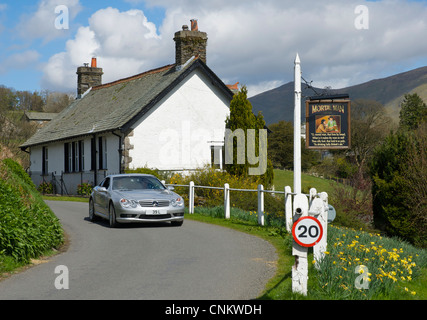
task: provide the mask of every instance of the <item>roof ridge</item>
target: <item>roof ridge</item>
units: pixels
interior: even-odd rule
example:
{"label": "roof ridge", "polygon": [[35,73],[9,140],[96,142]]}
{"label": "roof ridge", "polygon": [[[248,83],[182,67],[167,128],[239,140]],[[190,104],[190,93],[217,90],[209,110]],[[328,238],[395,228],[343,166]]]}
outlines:
{"label": "roof ridge", "polygon": [[175,64],[172,64],[149,70],[139,74],[124,78],[107,83],[96,86],[93,87],[92,90],[98,90],[104,88],[110,87],[115,85],[133,80],[138,79],[150,74],[153,74],[165,71],[170,69],[175,66]]}

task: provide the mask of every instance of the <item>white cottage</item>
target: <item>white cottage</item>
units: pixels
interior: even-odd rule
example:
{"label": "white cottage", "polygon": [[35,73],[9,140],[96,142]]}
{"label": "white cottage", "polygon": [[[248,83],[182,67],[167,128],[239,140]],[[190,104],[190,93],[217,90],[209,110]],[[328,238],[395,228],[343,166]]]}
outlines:
{"label": "white cottage", "polygon": [[86,182],[96,186],[105,175],[124,172],[126,168],[134,169],[144,166],[161,170],[190,171],[212,163],[212,154],[221,154],[213,150],[222,150],[224,142],[225,123],[233,93],[215,74],[206,64],[206,50],[207,38],[206,33],[197,30],[197,25],[192,21],[192,31],[184,25],[182,31],[177,32],[174,39],[176,43],[176,63],[107,84],[101,84],[102,70],[96,66],[96,60],[92,59],[92,66],[78,67],[78,98],[68,107],[21,146],[22,149],[30,153],[30,175],[37,186],[44,181],[52,181],[58,192],[76,194],[77,185]]}

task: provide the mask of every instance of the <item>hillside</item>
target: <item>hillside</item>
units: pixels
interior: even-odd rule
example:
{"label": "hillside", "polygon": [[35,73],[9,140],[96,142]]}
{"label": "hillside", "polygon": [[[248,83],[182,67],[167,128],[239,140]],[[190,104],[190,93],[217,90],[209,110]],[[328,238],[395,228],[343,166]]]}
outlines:
{"label": "hillside", "polygon": [[[388,113],[395,119],[399,117],[400,104],[405,93],[418,93],[423,100],[427,102],[427,66],[398,74],[385,78],[373,80],[357,85],[339,89],[333,89],[327,92],[333,94],[349,94],[351,100],[360,99],[368,99],[377,101],[381,103],[385,106]],[[290,82],[277,88],[259,94],[249,99],[252,103],[254,112],[262,111],[265,120],[267,124],[275,123],[280,120],[293,121],[294,91],[294,83]],[[302,88],[303,101],[305,97],[316,95],[313,90],[308,89],[303,83]],[[305,110],[303,107],[302,118],[302,122],[305,118]],[[321,93],[325,89],[315,88],[317,92]]]}

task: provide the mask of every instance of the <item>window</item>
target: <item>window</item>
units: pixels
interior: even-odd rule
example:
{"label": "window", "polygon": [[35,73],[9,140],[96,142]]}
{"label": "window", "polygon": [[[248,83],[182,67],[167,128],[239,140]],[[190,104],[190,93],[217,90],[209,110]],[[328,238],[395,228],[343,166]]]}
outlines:
{"label": "window", "polygon": [[80,162],[78,161],[80,160],[79,155],[79,143],[77,142],[73,142],[73,170],[74,172],[78,172],[80,168],[79,165]]}
{"label": "window", "polygon": [[84,155],[84,141],[79,141],[79,165],[80,163],[79,171],[83,172],[85,169],[84,160],[85,162]]}
{"label": "window", "polygon": [[100,186],[105,188],[108,189],[110,184],[110,178],[107,178],[103,180],[100,184]]}
{"label": "window", "polygon": [[64,143],[64,168],[66,173],[76,172],[80,172],[84,171],[84,141],[78,141],[70,143]]}
{"label": "window", "polygon": [[99,137],[98,139],[98,143],[99,161],[99,169],[107,169],[107,138],[105,137]]}
{"label": "window", "polygon": [[126,176],[122,177],[114,177],[112,184],[112,190],[142,190],[146,189],[159,190],[164,190],[165,186],[156,178],[148,176],[147,177],[139,176]]}
{"label": "window", "polygon": [[64,168],[66,173],[69,173],[73,171],[73,152],[72,143],[65,143],[64,146]]}
{"label": "window", "polygon": [[224,153],[225,149],[224,146],[211,146],[211,164],[212,168],[223,169],[225,161]]}
{"label": "window", "polygon": [[47,175],[48,173],[48,149],[47,147],[43,147],[42,150],[42,173],[43,175]]}

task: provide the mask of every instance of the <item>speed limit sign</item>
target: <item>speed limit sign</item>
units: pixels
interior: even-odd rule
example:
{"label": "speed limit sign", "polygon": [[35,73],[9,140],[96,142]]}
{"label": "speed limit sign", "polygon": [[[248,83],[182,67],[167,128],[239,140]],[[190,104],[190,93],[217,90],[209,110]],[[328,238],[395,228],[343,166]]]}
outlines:
{"label": "speed limit sign", "polygon": [[318,243],[322,239],[323,233],[323,229],[321,224],[319,220],[311,216],[304,216],[299,219],[293,224],[292,231],[293,237],[296,242],[300,245],[304,247],[312,247]]}

